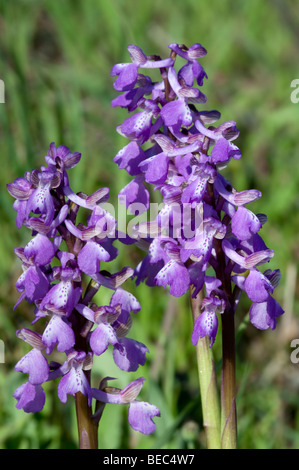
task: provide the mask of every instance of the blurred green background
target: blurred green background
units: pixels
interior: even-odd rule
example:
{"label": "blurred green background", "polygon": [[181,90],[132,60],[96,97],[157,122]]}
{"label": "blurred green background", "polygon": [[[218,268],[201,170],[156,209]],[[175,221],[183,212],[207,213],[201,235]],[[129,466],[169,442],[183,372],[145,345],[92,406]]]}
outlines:
{"label": "blurred green background", "polygon": [[[5,82],[5,104],[0,104],[1,180],[0,202],[1,220],[0,255],[0,337],[5,346],[5,363],[0,364],[0,448],[76,448],[77,438],[73,399],[63,406],[57,399],[57,383],[46,384],[47,402],[43,412],[33,415],[16,410],[13,392],[25,379],[12,368],[28,348],[14,335],[17,328],[28,327],[33,317],[32,307],[23,303],[13,312],[13,306],[18,297],[14,285],[22,269],[13,252],[15,246],[25,246],[30,235],[26,229],[16,230],[11,198],[6,191],[6,184],[25,172],[41,166],[50,142],[66,145],[82,154],[81,163],[69,173],[73,190],[89,193],[103,186],[111,186],[111,202],[116,200],[118,192],[130,180],[125,171],[119,171],[112,158],[127,141],[114,130],[126,116],[126,111],[109,107],[115,95],[109,71],[114,63],[128,61],[127,44],[137,44],[147,53],[168,57],[170,43],[202,43],[209,53],[201,62],[209,77],[202,88],[209,99],[202,109],[218,109],[222,114],[221,121],[235,120],[241,133],[237,142],[243,154],[241,161],[232,161],[225,173],[237,190],[255,188],[262,191],[263,197],[250,207],[256,212],[266,213],[269,220],[262,230],[264,241],[276,253],[270,267],[282,269],[282,280],[274,295],[286,310],[275,331],[257,331],[250,325],[241,328],[238,338],[237,366],[239,447],[244,449],[297,448],[299,443],[299,365],[291,362],[291,340],[299,337],[298,301],[299,211],[298,129],[299,105],[291,102],[291,81],[299,76],[299,10],[297,0],[208,0],[142,0],[62,0],[1,0],[0,5],[0,78]],[[100,448],[204,448],[205,441],[202,427],[195,352],[190,340],[192,325],[187,298],[173,299],[163,289],[141,286],[137,291],[133,282],[127,281],[125,287],[137,296],[142,306],[141,312],[135,316],[131,336],[146,344],[150,350],[146,365],[132,375],[116,370],[108,352],[95,362],[95,378],[109,375],[118,378],[116,385],[121,387],[141,375],[147,378],[140,398],[160,406],[161,418],[156,418],[157,432],[148,438],[129,430],[126,407],[111,406],[105,409],[100,428]],[[120,255],[114,266],[118,269],[125,264],[134,267],[143,255],[136,249],[125,250],[119,245]],[[238,311],[237,322],[248,312],[249,305],[244,298]],[[221,342],[219,334],[215,344],[216,361],[220,360]]]}

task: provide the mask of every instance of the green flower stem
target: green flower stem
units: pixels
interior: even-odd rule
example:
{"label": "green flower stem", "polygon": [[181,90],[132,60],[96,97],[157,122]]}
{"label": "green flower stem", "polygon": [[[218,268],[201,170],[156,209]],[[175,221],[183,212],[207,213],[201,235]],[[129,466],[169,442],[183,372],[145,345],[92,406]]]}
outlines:
{"label": "green flower stem", "polygon": [[222,431],[221,446],[224,449],[237,449],[237,425],[236,402],[235,371],[235,339],[234,316],[234,312],[227,310],[222,315],[222,354],[223,358],[222,373],[221,402],[221,427]]}
{"label": "green flower stem", "polygon": [[[79,443],[79,449],[98,449],[98,431],[99,419],[95,419],[93,415],[91,406],[88,403],[88,397],[84,396],[81,392],[77,392],[75,395],[76,412]],[[76,340],[75,345],[78,350],[89,352],[88,344],[86,338],[92,326],[92,323],[84,318],[75,311],[72,313],[77,316],[77,323]],[[94,295],[94,286],[90,283],[86,290],[85,295],[82,301],[87,304],[91,296]],[[90,385],[91,377],[90,378],[91,371],[86,369],[85,374]]]}
{"label": "green flower stem", "polygon": [[[98,449],[98,428],[99,420],[95,420],[92,413],[92,409],[88,402],[88,397],[84,396],[81,392],[77,392],[75,395],[76,412],[77,418],[77,423],[79,442],[79,449]],[[90,322],[85,320],[82,316],[78,314],[74,311],[78,318],[78,327],[76,333],[76,341],[75,345],[77,349],[88,353],[88,346],[86,341],[86,337],[90,328]],[[85,374],[88,381],[90,384],[90,370],[86,370]]]}
{"label": "green flower stem", "polygon": [[[208,449],[221,449],[221,430],[220,411],[217,387],[216,379],[215,366],[213,359],[212,350],[209,346],[209,340],[207,336],[203,338],[199,338],[196,348],[198,368],[199,379],[203,418],[203,424],[205,429],[207,445]],[[200,314],[202,299],[202,295],[200,292],[194,300],[191,296],[191,303],[193,319],[194,324]]]}
{"label": "green flower stem", "polygon": [[75,395],[77,421],[79,444],[80,449],[98,449],[98,423],[93,419],[92,415],[92,411],[88,404],[88,398],[84,396],[81,392],[77,392]]}
{"label": "green flower stem", "polygon": [[232,291],[230,275],[226,274],[225,265],[225,256],[222,249],[221,240],[215,240],[215,247],[217,255],[218,267],[217,278],[222,280],[222,285],[227,297],[228,303],[224,312],[221,316],[222,326],[222,372],[221,395],[221,447],[225,449],[237,449],[237,424],[236,401],[235,366],[235,336],[234,313],[234,296]]}

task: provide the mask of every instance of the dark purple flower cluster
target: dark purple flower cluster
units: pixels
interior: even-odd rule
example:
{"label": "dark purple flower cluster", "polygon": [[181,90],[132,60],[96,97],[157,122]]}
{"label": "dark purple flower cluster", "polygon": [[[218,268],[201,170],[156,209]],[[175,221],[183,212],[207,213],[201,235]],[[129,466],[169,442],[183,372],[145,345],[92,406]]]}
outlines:
{"label": "dark purple flower cluster", "polygon": [[[132,113],[116,130],[131,142],[120,150],[114,159],[120,169],[125,169],[133,179],[118,195],[132,211],[138,205],[139,213],[150,208],[150,187],[162,194],[163,206],[154,219],[136,225],[136,238],[143,237],[142,247],[147,246],[148,254],[136,269],[137,283],[144,281],[149,285],[169,286],[170,295],[181,296],[191,289],[193,297],[203,290],[202,314],[198,318],[194,326],[192,341],[195,345],[200,337],[209,336],[212,345],[216,336],[218,324],[217,313],[222,313],[226,310],[235,311],[241,291],[245,291],[252,303],[249,314],[250,322],[260,329],[275,328],[276,318],[284,312],[272,295],[281,278],[279,270],[261,272],[257,267],[273,258],[274,251],[267,248],[260,234],[262,226],[267,219],[263,214],[255,214],[247,208],[247,204],[261,198],[259,190],[246,190],[238,192],[221,173],[232,159],[240,159],[242,153],[233,142],[238,136],[239,132],[234,121],[228,121],[215,126],[221,115],[218,111],[197,110],[197,105],[206,102],[206,97],[199,89],[207,76],[199,61],[207,52],[202,45],[197,43],[188,48],[184,45],[170,44],[170,57],[164,60],[156,56],[147,57],[139,47],[132,45],[128,47],[132,63],[118,64],[113,67],[111,75],[117,77],[113,87],[122,94],[112,101],[112,106],[120,106]],[[154,81],[142,71],[156,68],[160,73],[161,81]],[[174,65],[177,60],[182,64],[177,72]]]}
{"label": "dark purple flower cluster", "polygon": [[[69,396],[80,392],[87,397],[91,407],[93,399],[106,403],[129,404],[129,424],[136,430],[146,434],[150,433],[156,428],[152,418],[159,415],[159,410],[153,405],[136,399],[145,379],[140,378],[132,382],[122,390],[106,387],[106,379],[101,382],[100,390],[91,386],[91,372],[94,355],[101,356],[112,345],[114,362],[123,371],[136,371],[140,365],[144,365],[148,350],[144,344],[127,337],[132,321],[131,313],[140,311],[140,304],[134,296],[121,287],[125,280],[132,276],[133,270],[127,267],[114,274],[100,270],[101,262],[114,259],[118,252],[113,243],[117,237],[115,219],[104,207],[103,203],[108,199],[109,188],[103,188],[88,196],[83,193],[75,194],[70,187],[67,171],[80,161],[81,153],[72,153],[63,145],[57,147],[52,143],[45,158],[47,166],[31,171],[7,185],[8,192],[15,198],[14,207],[17,213],[17,227],[24,225],[32,231],[32,238],[24,248],[16,248],[15,253],[22,262],[23,273],[17,281],[16,288],[21,294],[15,308],[24,300],[34,305],[34,317],[32,323],[40,322],[43,334],[24,328],[17,331],[17,336],[33,347],[16,365],[16,370],[28,375],[28,381],[16,390],[14,396],[17,401],[17,408],[29,412],[41,411],[45,402],[45,393],[42,385],[47,381],[59,378],[58,397],[64,404]],[[112,290],[110,305],[98,306],[93,300],[94,294],[105,287]],[[47,360],[54,350],[66,355],[61,363]],[[87,210],[86,225],[77,222],[80,207]]]}

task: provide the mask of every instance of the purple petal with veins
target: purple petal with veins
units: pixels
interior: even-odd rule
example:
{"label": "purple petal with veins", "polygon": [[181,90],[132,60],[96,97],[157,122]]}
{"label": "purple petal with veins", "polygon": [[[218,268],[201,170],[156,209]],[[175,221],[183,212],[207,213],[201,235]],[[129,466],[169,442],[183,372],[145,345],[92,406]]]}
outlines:
{"label": "purple petal with veins", "polygon": [[66,320],[62,318],[58,315],[53,315],[45,329],[42,338],[43,342],[46,346],[46,350],[47,354],[51,354],[55,346],[57,345],[57,350],[60,352],[66,352],[74,346],[75,342],[75,337],[74,332],[70,323]]}

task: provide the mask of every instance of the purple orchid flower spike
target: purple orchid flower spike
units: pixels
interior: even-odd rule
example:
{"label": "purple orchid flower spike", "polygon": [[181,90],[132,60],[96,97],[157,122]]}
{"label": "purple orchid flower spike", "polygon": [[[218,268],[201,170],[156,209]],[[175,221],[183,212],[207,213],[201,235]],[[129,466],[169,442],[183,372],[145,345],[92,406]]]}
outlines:
{"label": "purple orchid flower spike", "polygon": [[[223,364],[223,394],[229,397],[222,400],[225,409],[221,416],[226,420],[227,426],[220,440],[221,432],[214,442],[216,448],[229,442],[235,447],[235,385],[228,364],[235,364],[234,351],[234,320],[241,292],[245,292],[252,303],[249,312],[250,322],[259,329],[275,328],[277,319],[284,311],[273,297],[274,290],[278,283],[278,270],[261,272],[256,267],[272,259],[274,252],[265,247],[260,234],[266,219],[266,215],[253,213],[246,205],[261,198],[261,192],[255,189],[237,191],[220,172],[232,162],[241,158],[241,151],[233,141],[240,135],[235,121],[227,121],[216,125],[222,114],[215,110],[201,110],[199,106],[207,101],[206,95],[195,85],[202,86],[207,75],[200,62],[207,52],[199,42],[190,46],[173,43],[169,45],[172,63],[164,64],[160,71],[161,80],[155,82],[149,77],[139,80],[137,71],[140,64],[147,64],[145,55],[137,46],[131,50],[137,55],[132,60],[135,65],[116,65],[112,74],[118,76],[113,88],[126,93],[113,100],[113,104],[126,108],[131,114],[116,129],[130,141],[116,156],[114,161],[133,178],[118,194],[128,204],[138,208],[139,215],[149,209],[151,189],[160,194],[164,203],[156,216],[134,226],[135,244],[147,253],[135,269],[136,285],[144,282],[149,286],[161,286],[168,289],[170,294],[176,297],[184,295],[190,290],[191,305],[194,324],[191,340],[194,345],[205,344],[204,338],[208,337],[210,350],[217,338],[219,318],[223,325],[222,332],[223,350],[226,355]],[[212,272],[221,285],[210,291],[207,280]],[[219,423],[213,423],[211,433],[220,427]],[[202,361],[212,356],[210,352],[202,355]],[[177,70],[176,57],[184,64]],[[203,370],[210,370],[209,364],[201,364]],[[204,418],[209,423],[212,415],[207,414]],[[208,397],[204,395],[204,403],[208,403]]]}
{"label": "purple orchid flower spike", "polygon": [[[120,370],[134,372],[144,365],[148,351],[145,345],[129,337],[133,314],[140,310],[140,303],[122,287],[124,282],[135,276],[137,285],[144,280],[149,286],[163,286],[172,296],[179,297],[190,291],[190,295],[194,324],[191,340],[194,345],[201,344],[201,339],[207,338],[209,351],[217,339],[218,323],[222,322],[222,347],[224,356],[222,374],[222,413],[224,432],[213,441],[216,446],[236,445],[236,430],[234,366],[234,321],[241,291],[247,295],[251,303],[249,318],[252,324],[259,329],[275,328],[283,310],[273,296],[280,279],[280,271],[268,269],[261,273],[259,267],[273,258],[274,252],[264,244],[261,234],[266,218],[265,214],[254,214],[246,205],[261,198],[260,191],[253,189],[237,191],[220,172],[232,162],[241,158],[241,151],[233,141],[240,135],[234,120],[216,124],[221,116],[219,112],[198,109],[208,98],[196,86],[202,86],[207,75],[199,61],[208,51],[198,42],[189,47],[173,43],[169,45],[170,57],[163,59],[154,55],[147,56],[137,45],[128,46],[131,62],[116,64],[111,71],[115,90],[122,93],[112,101],[112,105],[126,108],[130,114],[116,129],[130,141],[113,159],[119,168],[127,171],[131,178],[118,196],[134,216],[150,209],[151,188],[162,196],[163,206],[151,220],[138,224],[123,238],[116,228],[116,221],[102,205],[108,200],[109,188],[102,188],[89,195],[72,191],[67,172],[80,162],[81,154],[51,142],[45,158],[46,165],[25,174],[7,185],[8,192],[15,198],[16,224],[19,230],[23,225],[32,231],[32,239],[26,246],[15,250],[24,271],[15,284],[20,296],[15,308],[24,300],[35,306],[32,323],[46,324],[42,334],[23,328],[17,335],[33,347],[16,365],[16,370],[28,375],[28,381],[16,390],[17,408],[29,412],[41,411],[45,402],[45,394],[42,386],[46,381],[59,379],[58,397],[64,404],[71,395],[75,398],[78,417],[80,447],[96,447],[95,424],[100,417],[105,404],[129,404],[129,422],[132,428],[147,435],[155,430],[154,417],[161,414],[155,406],[136,399],[144,383],[144,378],[137,379],[121,390],[107,385],[104,379],[98,389],[91,387],[92,361],[112,352],[113,360]],[[136,269],[126,266],[113,274],[101,266],[117,257],[116,239],[128,245],[134,242],[147,253]],[[109,305],[99,305],[93,301],[94,295],[110,288],[112,293]],[[208,403],[207,393],[214,397],[211,375],[208,381],[208,389],[203,392],[203,403]],[[53,353],[66,355],[66,359],[49,363],[46,358]],[[153,69],[162,76],[159,82],[142,73]],[[82,210],[87,211],[86,223],[78,222],[77,214]],[[81,426],[83,415],[90,417],[89,425]],[[92,417],[91,406],[96,400],[96,416]],[[184,64],[176,71],[176,57]],[[205,423],[210,423],[210,416],[203,411]],[[213,429],[220,430],[220,423],[211,423]]]}
{"label": "purple orchid flower spike", "polygon": [[[216,127],[215,123],[221,116],[218,111],[197,110],[197,105],[206,102],[206,97],[194,84],[201,86],[207,76],[199,61],[208,51],[198,42],[189,47],[173,43],[169,45],[172,63],[164,64],[161,70],[161,82],[156,82],[160,92],[155,97],[155,124],[147,121],[142,111],[127,118],[118,128],[131,141],[115,157],[114,161],[134,178],[120,192],[119,197],[124,199],[128,207],[131,203],[143,205],[143,211],[149,208],[149,194],[144,184],[151,185],[162,194],[164,205],[155,219],[136,228],[136,243],[152,227],[156,227],[156,233],[152,232],[143,246],[147,246],[148,254],[135,270],[138,284],[144,279],[148,285],[158,285],[169,288],[170,295],[179,296],[184,295],[190,287],[194,299],[203,288],[207,269],[211,266],[220,277],[219,252],[221,244],[235,240],[240,244],[249,243],[262,230],[263,216],[255,214],[247,208],[248,203],[259,200],[261,192],[254,189],[237,192],[220,172],[232,160],[241,159],[241,152],[233,142],[240,134],[234,121],[223,122]],[[137,46],[131,50],[136,54],[132,60],[136,64],[127,71],[126,65],[113,69],[113,74],[119,76],[119,80],[136,93],[141,86],[137,80],[137,64],[146,63],[146,57]],[[266,278],[251,272],[243,290],[255,301],[253,284],[257,283],[264,286],[264,299],[274,292]],[[215,318],[211,325],[216,325],[217,313],[222,312],[223,302],[218,305],[218,298],[206,296],[206,307],[201,315]],[[133,110],[146,107],[145,103],[152,103],[153,94],[148,88],[147,100],[141,99]],[[177,72],[175,66],[176,55],[186,62]],[[233,261],[228,257],[224,257],[229,273]],[[250,316],[256,318],[257,307],[253,304]],[[182,217],[186,206],[190,207],[188,217]],[[138,135],[133,129],[139,118]],[[215,327],[212,335],[209,329],[206,334],[214,339]],[[231,275],[230,282],[236,281],[240,279]],[[275,319],[281,311],[276,307]],[[116,87],[116,91],[124,91],[123,87]],[[131,72],[134,68],[135,72],[133,81]],[[167,240],[160,237],[167,233]],[[239,265],[237,273],[244,268]],[[126,108],[131,111],[129,103]]]}
{"label": "purple orchid flower spike", "polygon": [[[14,309],[24,300],[33,305],[34,313],[32,324],[39,323],[41,334],[25,328],[18,330],[17,335],[33,347],[16,363],[15,370],[28,376],[28,381],[15,390],[16,407],[28,413],[41,412],[45,404],[46,396],[43,386],[46,382],[59,379],[57,391],[59,400],[65,404],[70,396],[75,398],[78,420],[79,444],[81,448],[97,448],[96,428],[92,416],[93,396],[91,392],[91,378],[94,358],[102,355],[111,343],[113,360],[121,371],[135,372],[139,367],[144,365],[148,348],[140,342],[127,337],[132,323],[131,313],[137,312],[142,308],[136,298],[122,288],[123,283],[133,276],[134,270],[127,266],[114,273],[101,269],[102,262],[109,262],[116,258],[118,251],[114,244],[120,237],[116,227],[116,220],[105,208],[104,203],[108,201],[109,188],[102,188],[89,195],[74,192],[70,186],[68,173],[81,159],[81,153],[70,151],[68,147],[51,143],[45,159],[47,165],[33,171],[7,185],[8,192],[15,198],[14,208],[17,212],[16,224],[19,229],[23,225],[32,231],[32,237],[25,247],[17,247],[14,251],[22,263],[23,272],[15,283],[20,295]],[[120,403],[132,403],[129,414],[129,420],[134,428],[146,433],[154,431],[155,425],[150,419],[160,413],[155,406],[131,400],[134,385],[130,385],[120,392]],[[112,293],[110,305],[98,307],[92,300],[99,290],[109,289]],[[86,223],[76,221],[80,210],[87,210]],[[81,429],[82,415],[91,417],[88,428]],[[59,355],[66,356],[60,363],[56,359]],[[138,171],[135,176],[140,179],[144,176]],[[55,361],[47,360],[54,353]],[[133,148],[133,161],[135,156]]]}

